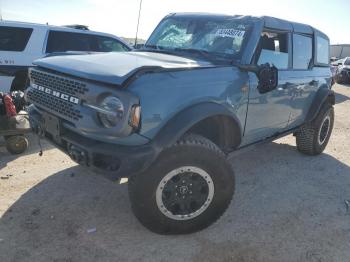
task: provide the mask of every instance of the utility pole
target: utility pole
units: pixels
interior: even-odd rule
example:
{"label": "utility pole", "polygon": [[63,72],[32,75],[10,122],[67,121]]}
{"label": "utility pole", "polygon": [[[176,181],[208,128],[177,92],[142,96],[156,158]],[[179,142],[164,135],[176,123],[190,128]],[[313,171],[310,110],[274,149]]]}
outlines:
{"label": "utility pole", "polygon": [[140,0],[139,11],[138,16],[137,27],[136,32],[135,43],[134,47],[136,47],[138,38],[139,25],[140,21],[141,12],[142,6],[142,1],[144,0]]}
{"label": "utility pole", "polygon": [[3,19],[2,14],[2,1],[0,0],[0,21],[4,20]]}

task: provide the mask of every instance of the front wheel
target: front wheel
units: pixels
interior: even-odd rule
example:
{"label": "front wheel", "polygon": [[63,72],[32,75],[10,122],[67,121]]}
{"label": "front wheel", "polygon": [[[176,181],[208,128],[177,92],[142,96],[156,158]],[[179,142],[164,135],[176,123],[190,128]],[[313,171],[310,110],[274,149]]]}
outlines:
{"label": "front wheel", "polygon": [[216,221],[225,211],[229,205],[234,192],[234,175],[231,167],[222,151],[213,143],[206,138],[196,135],[188,135],[171,147],[164,150],[152,166],[145,172],[131,178],[129,184],[129,194],[133,211],[140,222],[151,231],[162,234],[184,234],[196,232],[207,227]]}

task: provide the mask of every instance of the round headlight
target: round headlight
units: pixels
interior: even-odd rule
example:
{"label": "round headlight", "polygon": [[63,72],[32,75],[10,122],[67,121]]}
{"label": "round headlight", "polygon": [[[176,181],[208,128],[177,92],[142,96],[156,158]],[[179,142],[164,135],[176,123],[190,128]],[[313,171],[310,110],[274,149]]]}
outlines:
{"label": "round headlight", "polygon": [[111,96],[109,96],[104,99],[101,104],[100,103],[101,108],[105,110],[105,112],[101,112],[99,113],[99,117],[103,125],[108,128],[116,126],[121,119],[123,118],[124,112],[124,107],[122,102],[119,98]]}

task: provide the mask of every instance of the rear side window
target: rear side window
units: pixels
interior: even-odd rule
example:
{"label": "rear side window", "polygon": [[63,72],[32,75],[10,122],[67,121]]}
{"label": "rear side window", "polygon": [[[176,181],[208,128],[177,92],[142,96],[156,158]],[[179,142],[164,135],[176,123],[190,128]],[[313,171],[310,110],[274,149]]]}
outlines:
{"label": "rear side window", "polygon": [[70,32],[50,31],[47,44],[46,53],[58,52],[75,51],[91,51],[89,37],[90,36],[86,34],[74,33]]}
{"label": "rear side window", "polygon": [[275,65],[279,69],[287,69],[289,65],[288,41],[288,33],[283,33],[263,32],[260,39],[259,45],[260,55],[259,53],[258,65],[261,65],[267,63]]}
{"label": "rear side window", "polygon": [[129,51],[129,48],[125,45],[119,41],[115,39],[108,37],[103,36],[99,36],[91,35],[91,46],[92,50],[90,51],[103,52],[118,52]]}
{"label": "rear side window", "polygon": [[309,68],[310,63],[312,59],[312,38],[306,36],[295,34],[293,36],[293,68],[296,69],[303,69],[305,70]]}
{"label": "rear side window", "polygon": [[33,30],[32,28],[24,28],[12,27],[0,26],[0,51],[13,51],[20,52],[24,50],[25,49]]}
{"label": "rear side window", "polygon": [[116,52],[127,51],[129,50],[125,45],[118,41],[112,38],[108,37],[94,35],[81,33],[64,32],[56,31],[50,31],[47,44],[46,53],[60,52],[73,51],[80,51],[103,52]]}
{"label": "rear side window", "polygon": [[316,48],[317,46],[316,54],[316,63],[319,64],[324,65],[328,65],[329,63],[329,41],[326,39],[319,36],[317,36],[316,41]]}

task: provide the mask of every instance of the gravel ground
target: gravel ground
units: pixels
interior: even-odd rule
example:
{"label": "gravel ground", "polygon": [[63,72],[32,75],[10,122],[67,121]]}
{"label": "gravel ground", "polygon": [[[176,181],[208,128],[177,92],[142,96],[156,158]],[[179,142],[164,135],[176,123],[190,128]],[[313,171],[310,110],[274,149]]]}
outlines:
{"label": "gravel ground", "polygon": [[295,150],[295,138],[290,136],[231,157],[230,160],[236,172],[237,184],[234,200],[224,216],[210,228],[195,234],[183,236],[161,236],[151,233],[141,226],[131,212],[126,184],[120,185],[113,183],[78,166],[61,152],[44,142],[45,151],[43,157],[38,157],[38,148],[35,139],[31,139],[31,148],[26,154],[19,157],[10,156],[2,147],[0,151],[0,261],[65,261],[245,261],[310,261],[314,262],[333,261],[350,261],[350,205],[347,211],[346,201],[350,199],[350,117],[350,87],[336,86],[337,98],[335,126],[331,140],[324,154],[316,157],[303,156]]}

